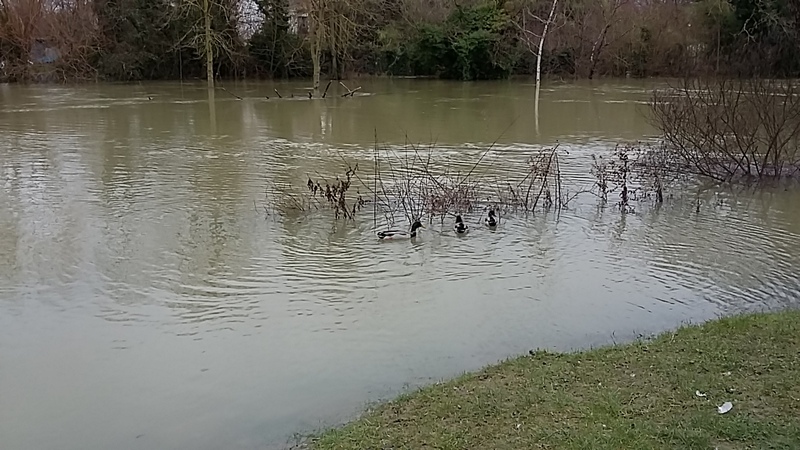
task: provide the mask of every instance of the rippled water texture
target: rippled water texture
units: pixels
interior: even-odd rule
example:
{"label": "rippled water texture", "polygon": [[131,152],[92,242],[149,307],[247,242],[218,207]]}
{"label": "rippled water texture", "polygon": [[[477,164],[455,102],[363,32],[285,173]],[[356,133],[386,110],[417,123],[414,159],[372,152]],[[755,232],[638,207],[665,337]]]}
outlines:
{"label": "rippled water texture", "polygon": [[[342,157],[370,168],[375,134],[388,151],[404,148],[405,140],[436,145],[435,165],[466,171],[492,141],[499,140],[485,161],[497,173],[519,173],[530,151],[558,142],[570,154],[561,161],[571,189],[588,186],[590,154],[606,152],[618,141],[649,138],[654,132],[643,117],[651,83],[552,84],[543,89],[538,126],[533,107],[533,86],[522,82],[468,84],[413,80],[361,80],[363,97],[304,100],[304,84],[245,84],[225,86],[244,100],[219,90],[211,108],[201,84],[98,85],[58,87],[0,85],[0,449],[247,449],[281,447],[295,432],[304,433],[351,418],[369,402],[535,348],[569,349],[622,340],[727,313],[797,304],[800,249],[800,197],[794,190],[669,192],[663,207],[638,202],[633,215],[602,207],[590,193],[576,198],[569,210],[522,219],[505,218],[496,232],[480,229],[478,216],[467,216],[474,232],[462,240],[434,225],[416,242],[379,243],[368,211],[353,225],[323,215],[285,218],[265,214],[265,188],[274,183],[304,184],[307,175],[340,173]],[[285,98],[270,98],[276,86]]]}

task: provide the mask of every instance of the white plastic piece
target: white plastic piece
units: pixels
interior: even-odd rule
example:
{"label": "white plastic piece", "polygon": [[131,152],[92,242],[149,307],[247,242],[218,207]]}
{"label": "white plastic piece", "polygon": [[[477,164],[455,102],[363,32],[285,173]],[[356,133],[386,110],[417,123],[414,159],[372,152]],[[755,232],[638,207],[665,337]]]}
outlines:
{"label": "white plastic piece", "polygon": [[718,409],[719,414],[724,414],[728,412],[733,408],[733,404],[730,402],[726,402],[722,404],[724,405],[719,406]]}

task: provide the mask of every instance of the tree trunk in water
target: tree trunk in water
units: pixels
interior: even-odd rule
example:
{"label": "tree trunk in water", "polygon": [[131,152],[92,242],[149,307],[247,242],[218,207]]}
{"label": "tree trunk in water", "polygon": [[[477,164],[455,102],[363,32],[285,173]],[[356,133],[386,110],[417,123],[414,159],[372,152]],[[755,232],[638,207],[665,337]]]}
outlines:
{"label": "tree trunk in water", "polygon": [[535,91],[535,108],[534,112],[535,116],[535,130],[538,137],[540,133],[539,120],[539,106],[540,90],[540,86],[537,80]]}
{"label": "tree trunk in water", "polygon": [[214,89],[213,57],[213,51],[211,39],[211,15],[209,3],[209,0],[203,0],[203,12],[204,18],[205,40],[206,64],[206,70],[208,89]]}
{"label": "tree trunk in water", "polygon": [[[313,75],[313,93],[315,97],[319,96],[320,79],[321,71],[320,62],[321,56],[321,52],[320,43],[318,41],[315,45],[312,45],[312,53]],[[317,37],[317,41],[319,40]]]}
{"label": "tree trunk in water", "polygon": [[542,33],[540,39],[538,50],[537,58],[536,77],[536,82],[537,98],[541,80],[541,63],[544,43],[545,41],[549,26],[553,19],[558,0],[553,0],[552,6],[549,14],[548,19],[544,24]]}
{"label": "tree trunk in water", "polygon": [[341,80],[341,76],[339,75],[338,62],[338,58],[336,54],[335,44],[332,41],[332,51],[331,49],[332,57],[332,76],[334,79]]}
{"label": "tree trunk in water", "polygon": [[339,30],[335,29],[335,24],[332,24],[333,28],[330,30],[329,35],[330,48],[332,68],[332,78],[339,80],[342,78],[339,75],[337,47],[336,37]]}
{"label": "tree trunk in water", "polygon": [[544,44],[550,23],[552,22],[558,0],[553,0],[550,12],[547,21],[544,23],[542,32],[539,43],[537,57],[536,77],[535,100],[535,125],[537,136],[539,132],[539,104],[541,80],[541,63]]}
{"label": "tree trunk in water", "polygon": [[209,114],[209,129],[212,134],[217,134],[216,106],[215,101],[215,89],[207,89],[208,96]]}
{"label": "tree trunk in water", "polygon": [[315,2],[311,2],[311,10],[309,14],[311,33],[310,39],[311,45],[311,53],[313,69],[313,81],[312,87],[314,96],[318,98],[319,94],[321,67],[321,55],[322,51],[323,35],[325,31],[324,24],[324,9],[323,0]]}

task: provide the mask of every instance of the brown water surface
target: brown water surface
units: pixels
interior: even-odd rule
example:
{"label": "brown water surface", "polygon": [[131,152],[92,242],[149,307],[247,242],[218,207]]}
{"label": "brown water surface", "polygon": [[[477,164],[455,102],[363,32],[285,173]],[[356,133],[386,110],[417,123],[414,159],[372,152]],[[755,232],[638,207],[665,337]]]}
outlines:
{"label": "brown water surface", "polygon": [[622,214],[612,206],[601,208],[592,194],[580,195],[566,211],[505,220],[495,233],[479,228],[480,217],[467,217],[474,229],[465,240],[432,226],[416,242],[378,243],[369,212],[350,225],[319,213],[305,218],[266,216],[264,190],[274,183],[304,184],[307,174],[341,174],[342,157],[370,168],[375,134],[387,151],[402,150],[405,142],[436,143],[435,165],[465,172],[493,141],[499,140],[486,159],[495,173],[520,174],[531,151],[556,142],[569,153],[561,163],[571,189],[589,186],[591,154],[607,152],[617,141],[644,139],[655,134],[643,116],[652,82],[614,81],[544,85],[537,124],[532,85],[524,82],[462,83],[416,80],[359,80],[364,95],[343,99],[337,86],[326,100],[306,100],[304,83],[246,83],[224,86],[244,100],[219,90],[211,106],[200,84],[85,85],[76,87],[0,85],[0,448],[5,450],[54,449],[251,449],[281,446],[294,435],[348,420],[371,402],[535,348],[569,349],[623,340],[728,313],[797,305],[800,286],[800,196],[795,190],[701,191],[702,210],[696,212],[696,192],[670,192],[663,207],[637,202],[635,214]]}

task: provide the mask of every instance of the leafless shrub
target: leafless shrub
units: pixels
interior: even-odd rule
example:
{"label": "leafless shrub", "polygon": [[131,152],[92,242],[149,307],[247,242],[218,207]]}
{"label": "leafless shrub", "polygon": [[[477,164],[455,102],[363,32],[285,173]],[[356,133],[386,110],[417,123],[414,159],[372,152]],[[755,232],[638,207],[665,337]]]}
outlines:
{"label": "leafless shrub", "polygon": [[631,172],[630,151],[630,146],[618,146],[615,149],[614,155],[616,158],[612,173],[614,182],[620,189],[620,201],[618,204],[620,210],[626,212],[630,210],[631,191],[629,188],[629,184]]}
{"label": "leafless shrub", "polygon": [[358,191],[356,197],[348,204],[348,192],[352,185],[358,166],[354,167],[348,167],[343,177],[336,176],[335,181],[331,182],[323,178],[316,180],[309,177],[306,184],[308,190],[308,194],[314,199],[323,199],[325,204],[334,211],[334,215],[337,220],[341,217],[351,220],[355,219],[356,213],[362,209],[367,202]]}
{"label": "leafless shrub", "polygon": [[652,196],[658,204],[664,202],[664,189],[678,181],[687,178],[687,174],[682,163],[676,159],[674,153],[670,151],[664,143],[633,146],[634,158],[632,168],[636,179],[646,196]]}
{"label": "leafless shrub", "polygon": [[601,155],[596,155],[592,154],[592,164],[590,170],[590,172],[595,179],[594,189],[593,192],[600,198],[603,203],[607,202],[609,187],[610,170],[609,167],[609,159],[605,158]]}
{"label": "leafless shrub", "polygon": [[274,214],[287,217],[301,216],[320,209],[319,201],[313,197],[308,195],[303,191],[297,191],[292,185],[284,184],[272,184],[265,190],[265,202],[264,209],[268,216]]}
{"label": "leafless shrub", "polygon": [[800,152],[797,147],[800,133],[800,92],[794,82],[754,78],[756,79],[684,80],[680,85],[654,92],[651,103],[654,123],[662,132],[668,158],[678,161],[681,166],[673,165],[674,169],[709,177],[722,182],[746,179],[777,179],[796,176],[800,171]]}
{"label": "leafless shrub", "polygon": [[507,182],[507,188],[510,195],[505,202],[510,208],[533,213],[539,206],[546,209],[555,206],[559,208],[567,206],[566,203],[575,196],[565,195],[562,188],[562,179],[559,158],[559,146],[557,145],[552,148],[540,151],[530,156],[528,162],[528,169],[524,178],[515,185]]}
{"label": "leafless shrub", "polygon": [[447,167],[438,170],[432,165],[433,145],[424,150],[412,144],[407,144],[402,154],[389,150],[384,151],[390,156],[378,160],[376,151],[376,176],[378,191],[375,199],[387,222],[394,223],[400,215],[410,222],[419,219],[426,219],[431,223],[436,217],[442,221],[448,216],[472,211],[478,202],[480,190],[480,178],[471,176],[484,158],[482,156],[466,175],[451,172]]}
{"label": "leafless shrub", "polygon": [[[617,205],[622,212],[633,212],[630,202],[636,199],[641,186],[634,183],[635,176],[643,179],[643,172],[636,172],[635,168],[645,168],[636,164],[641,160],[641,164],[645,163],[644,159],[647,153],[639,148],[630,144],[622,145],[618,144],[610,155],[604,156],[592,155],[593,162],[590,170],[595,179],[592,192],[599,197],[604,205],[608,200],[608,194],[618,191],[620,200]],[[663,186],[657,190],[663,194]]]}
{"label": "leafless shrub", "polygon": [[[412,222],[419,219],[430,223],[437,219],[443,223],[446,218],[483,209],[492,209],[499,213],[520,212],[529,213],[553,208],[561,209],[583,191],[568,193],[563,189],[559,154],[565,152],[557,146],[536,152],[529,157],[527,171],[516,180],[509,178],[492,180],[485,174],[490,164],[485,162],[486,150],[466,174],[452,171],[446,166],[436,166],[432,163],[434,147],[422,149],[410,144],[401,152],[389,149],[379,150],[376,144],[374,160],[374,171],[371,178],[365,179],[359,175],[358,165],[351,164],[340,155],[346,169],[345,174],[329,181],[321,175],[309,176],[301,193],[282,186],[269,191],[267,200],[273,210],[283,214],[296,214],[322,210],[333,210],[335,219],[355,220],[358,212],[373,203],[373,219],[377,227],[378,217],[383,216],[381,221],[393,226],[399,222]],[[356,195],[350,194],[355,189]]]}
{"label": "leafless shrub", "polygon": [[264,207],[268,214],[277,213],[283,216],[297,216],[316,211],[324,210],[333,211],[334,219],[354,220],[357,213],[363,209],[368,202],[357,189],[355,195],[352,194],[353,183],[356,178],[357,167],[348,167],[342,176],[335,176],[334,180],[329,180],[319,174],[314,178],[308,176],[303,190],[291,185],[272,185],[265,193],[266,206]]}

